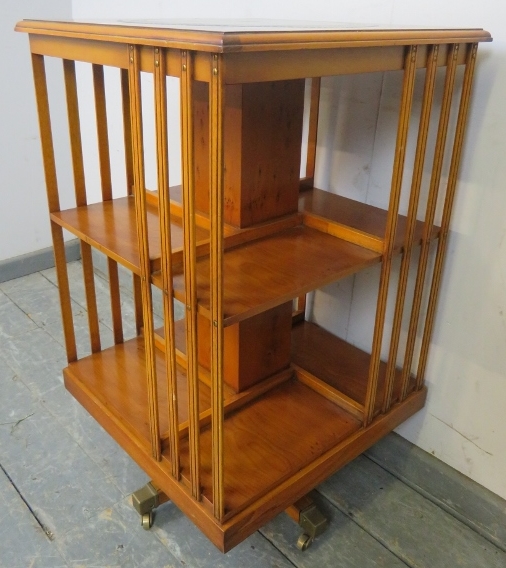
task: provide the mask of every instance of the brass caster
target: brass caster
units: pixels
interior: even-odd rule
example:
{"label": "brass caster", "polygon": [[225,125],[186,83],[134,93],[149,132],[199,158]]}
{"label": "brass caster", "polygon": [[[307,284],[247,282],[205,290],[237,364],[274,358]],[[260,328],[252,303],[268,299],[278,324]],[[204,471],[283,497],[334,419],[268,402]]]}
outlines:
{"label": "brass caster", "polygon": [[312,544],[314,539],[309,535],[305,533],[304,533],[299,536],[299,537],[297,541],[297,547],[300,551],[304,551],[308,549],[311,545]]}
{"label": "brass caster", "polygon": [[154,516],[152,511],[149,512],[144,514],[143,514],[141,518],[141,524],[143,529],[146,530],[150,530],[153,524],[153,518]]}

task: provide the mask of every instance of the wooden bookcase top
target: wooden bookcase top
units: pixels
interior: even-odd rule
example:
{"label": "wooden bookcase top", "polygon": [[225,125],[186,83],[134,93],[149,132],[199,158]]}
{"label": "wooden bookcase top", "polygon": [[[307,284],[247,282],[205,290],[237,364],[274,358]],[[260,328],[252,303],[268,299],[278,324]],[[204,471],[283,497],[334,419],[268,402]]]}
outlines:
{"label": "wooden bookcase top", "polygon": [[144,44],[216,52],[287,50],[300,49],[322,49],[336,47],[354,47],[449,43],[462,43],[491,41],[490,33],[478,28],[393,27],[363,24],[274,20],[209,20],[197,19],[191,20],[148,19],[142,20],[94,21],[59,21],[21,20],[15,30],[32,34],[107,41],[112,42]]}

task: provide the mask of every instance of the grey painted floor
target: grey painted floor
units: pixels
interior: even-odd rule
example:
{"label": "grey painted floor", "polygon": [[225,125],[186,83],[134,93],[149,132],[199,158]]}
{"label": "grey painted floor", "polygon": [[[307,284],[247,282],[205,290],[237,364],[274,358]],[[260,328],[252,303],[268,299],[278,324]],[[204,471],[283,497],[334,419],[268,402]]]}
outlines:
{"label": "grey painted floor", "polygon": [[[130,505],[129,494],[147,481],[146,476],[63,389],[61,371],[65,361],[54,269],[0,283],[0,568],[115,567],[321,567],[364,568],[373,567],[468,568],[506,568],[506,503],[394,434],[390,436],[317,488],[321,507],[330,517],[330,528],[303,554],[294,546],[300,529],[283,513],[228,554],[221,555],[171,502],[159,507],[152,531],[141,530],[139,518]],[[79,261],[69,265],[72,287],[73,307],[82,355],[87,351],[86,313]],[[111,343],[107,283],[97,276],[97,295],[102,316],[103,343]],[[132,305],[128,293],[121,294],[128,333],[133,334]]]}

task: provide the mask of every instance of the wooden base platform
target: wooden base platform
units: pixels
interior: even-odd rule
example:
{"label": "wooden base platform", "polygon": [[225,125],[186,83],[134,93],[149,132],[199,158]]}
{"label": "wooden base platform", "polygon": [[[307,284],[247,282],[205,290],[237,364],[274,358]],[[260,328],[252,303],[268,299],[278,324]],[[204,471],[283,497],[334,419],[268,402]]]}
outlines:
{"label": "wooden base platform", "polygon": [[[187,399],[185,370],[178,366],[178,401],[181,444],[181,473],[179,481],[171,476],[169,448],[165,447],[160,463],[152,459],[150,451],[143,338],[136,338],[70,364],[64,371],[65,386],[139,464],[167,495],[190,516],[221,550],[227,550],[307,492],[332,472],[345,464],[410,415],[423,406],[425,391],[413,393],[401,404],[395,405],[387,415],[379,417],[367,428],[362,428],[362,421],[343,405],[299,380],[297,372],[289,371],[275,380],[268,380],[252,389],[257,391],[236,395],[226,389],[224,434],[227,451],[225,455],[225,516],[221,525],[212,516],[211,433],[209,422],[210,389],[204,380],[199,382],[201,426],[201,468],[202,500],[199,504],[190,498],[187,429]],[[307,322],[295,326],[292,334],[296,365],[318,374],[332,389],[345,391],[343,396],[354,397],[362,405],[367,377],[367,354]],[[168,425],[165,368],[163,354],[157,349],[158,391],[162,437]],[[317,348],[326,349],[312,360],[299,345],[302,339]],[[277,493],[276,503],[284,503],[273,510],[265,505]],[[332,366],[336,356],[342,364],[340,372]],[[354,367],[345,361],[359,361]],[[324,363],[316,368],[314,360]]]}

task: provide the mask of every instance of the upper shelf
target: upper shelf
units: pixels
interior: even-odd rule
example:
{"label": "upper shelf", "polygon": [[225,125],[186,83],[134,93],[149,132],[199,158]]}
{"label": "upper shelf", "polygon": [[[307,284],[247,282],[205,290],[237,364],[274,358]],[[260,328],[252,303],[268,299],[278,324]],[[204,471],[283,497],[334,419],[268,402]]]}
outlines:
{"label": "upper shelf", "polygon": [[[225,300],[224,309],[226,326],[264,311],[309,291],[356,272],[380,260],[387,213],[381,209],[317,189],[301,193],[300,209],[307,226],[293,226],[270,234],[257,230],[258,238],[227,250],[225,254]],[[52,220],[137,274],[140,274],[135,217],[134,198],[130,196],[53,213]],[[203,256],[197,262],[198,299],[202,313],[208,317],[210,307],[209,292],[209,260],[205,253],[209,235],[208,230],[197,226],[197,241]],[[154,283],[160,286],[160,237],[157,205],[147,202],[147,209],[150,256]],[[173,215],[171,219],[172,253],[174,262],[182,262],[183,233],[180,216]],[[400,252],[404,239],[406,218],[399,215],[395,251]],[[180,274],[174,277],[175,296],[184,301],[184,277]],[[421,237],[423,224],[418,221],[415,236],[417,242]],[[241,235],[230,234],[227,238],[240,242]],[[434,238],[438,233],[437,226],[433,231]],[[289,218],[291,225],[297,220]]]}
{"label": "upper shelf", "polygon": [[296,50],[305,48],[316,49],[339,47],[380,46],[491,41],[490,34],[482,29],[475,28],[451,29],[442,29],[422,27],[394,27],[377,25],[257,19],[253,20],[159,20],[146,20],[92,21],[54,21],[24,20],[17,23],[16,30],[40,35],[57,35],[73,38],[101,40],[111,42],[132,43],[220,52]]}
{"label": "upper shelf", "polygon": [[[381,254],[358,246],[327,234],[304,226],[298,226],[255,241],[250,242],[227,251],[224,256],[224,309],[225,325],[230,325],[288,301],[300,295],[358,271],[365,267],[380,261]],[[201,312],[208,318],[210,314],[209,257],[203,257],[197,261],[197,295]],[[175,297],[184,301],[184,279],[182,274],[174,277]],[[157,280],[160,276],[155,275],[153,279]]]}
{"label": "upper shelf", "polygon": [[[51,214],[51,219],[75,235],[135,273],[140,275],[140,264],[136,228],[134,198],[130,196],[56,212]],[[157,206],[146,202],[150,260],[153,270],[160,270],[160,232]],[[174,255],[182,253],[183,239],[183,232],[180,218],[172,215],[171,222],[172,253],[174,261],[182,261]],[[208,231],[197,226],[197,242],[205,242],[208,238]]]}
{"label": "upper shelf", "polygon": [[[319,189],[315,188],[302,192],[299,199],[299,210],[303,215],[305,224],[378,252],[382,252],[388,211]],[[400,214],[398,218],[394,251],[399,253],[404,244],[407,218]],[[419,243],[422,237],[424,223],[417,220],[414,238],[415,243]],[[439,227],[434,226],[432,231],[431,238],[437,238],[439,234]]]}

